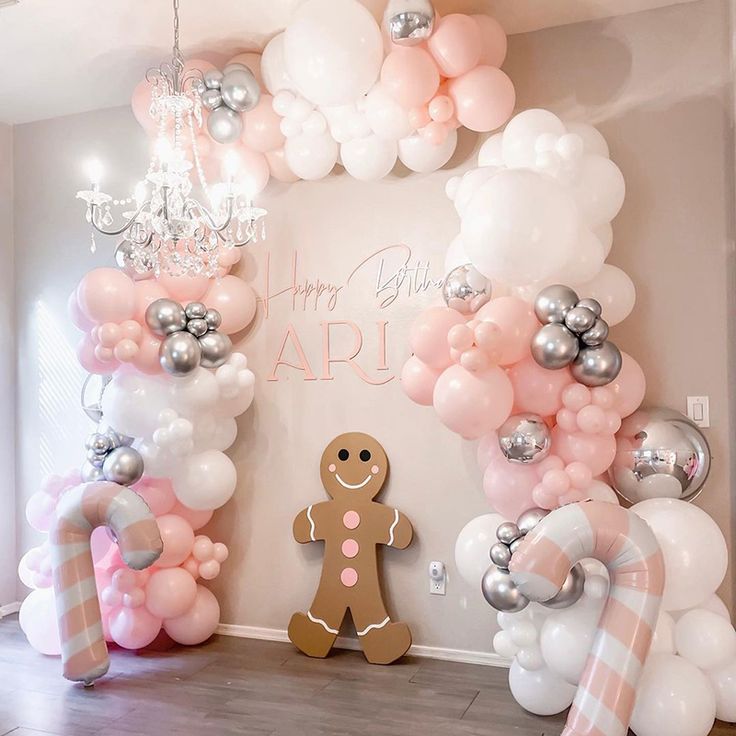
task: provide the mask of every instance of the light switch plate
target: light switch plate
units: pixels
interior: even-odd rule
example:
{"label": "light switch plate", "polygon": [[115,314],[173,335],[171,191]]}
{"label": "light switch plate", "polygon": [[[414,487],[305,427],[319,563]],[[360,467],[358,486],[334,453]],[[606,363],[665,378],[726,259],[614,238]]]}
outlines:
{"label": "light switch plate", "polygon": [[709,410],[709,396],[687,396],[687,414],[692,421],[698,426],[704,428],[710,427]]}

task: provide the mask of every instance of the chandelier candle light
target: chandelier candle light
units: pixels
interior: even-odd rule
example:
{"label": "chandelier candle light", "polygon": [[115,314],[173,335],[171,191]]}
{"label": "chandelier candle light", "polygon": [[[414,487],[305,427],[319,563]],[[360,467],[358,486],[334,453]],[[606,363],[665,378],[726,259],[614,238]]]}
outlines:
{"label": "chandelier candle light", "polygon": [[[90,189],[77,192],[77,197],[87,203],[87,220],[93,227],[92,252],[95,248],[94,231],[110,236],[123,236],[124,240],[118,247],[115,257],[135,274],[168,273],[177,276],[189,274],[211,277],[217,273],[221,250],[245,245],[258,239],[258,222],[267,214],[266,210],[253,205],[253,192],[234,186],[239,163],[236,153],[229,151],[224,160],[225,181],[209,185],[202,164],[197,142],[197,134],[202,125],[202,96],[207,90],[201,71],[186,69],[179,45],[179,0],[174,0],[174,43],[171,61],[149,71],[146,76],[153,89],[150,113],[158,126],[158,137],[145,178],[136,185],[133,196],[119,200],[99,190],[103,167],[96,159],[89,164]],[[194,167],[208,206],[192,196],[193,185],[191,173]],[[131,207],[135,210],[122,212],[123,223],[117,228],[111,207]],[[188,160],[186,148],[190,145],[192,161]],[[260,236],[265,237],[265,223],[262,223]]]}

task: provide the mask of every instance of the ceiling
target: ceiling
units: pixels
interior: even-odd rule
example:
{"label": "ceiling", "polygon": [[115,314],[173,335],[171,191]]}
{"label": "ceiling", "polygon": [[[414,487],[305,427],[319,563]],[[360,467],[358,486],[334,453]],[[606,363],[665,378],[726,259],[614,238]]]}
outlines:
{"label": "ceiling", "polygon": [[[0,9],[0,121],[16,124],[128,103],[133,88],[148,67],[159,63],[170,51],[171,3],[164,0],[22,0],[19,4]],[[297,6],[305,0],[181,0],[182,45],[186,57],[205,57],[215,62],[223,61],[240,51],[258,49],[285,26]],[[435,0],[438,12],[487,12],[499,19],[509,34],[619,15],[693,0]],[[386,0],[362,0],[379,19]],[[222,55],[213,57],[212,48]]]}

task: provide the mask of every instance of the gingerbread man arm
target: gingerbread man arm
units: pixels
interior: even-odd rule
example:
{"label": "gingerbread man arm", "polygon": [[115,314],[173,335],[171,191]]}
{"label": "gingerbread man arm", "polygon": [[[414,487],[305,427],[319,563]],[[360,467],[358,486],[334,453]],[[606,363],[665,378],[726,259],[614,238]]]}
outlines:
{"label": "gingerbread man arm", "polygon": [[408,547],[412,540],[413,536],[413,528],[411,523],[407,517],[396,509],[386,508],[390,518],[386,541],[384,543],[390,546],[400,549],[404,549]]}
{"label": "gingerbread man arm", "polygon": [[319,517],[321,516],[321,510],[328,502],[323,502],[315,505],[311,505],[300,512],[294,520],[293,529],[293,534],[296,541],[302,544],[325,539],[324,533],[320,531]]}

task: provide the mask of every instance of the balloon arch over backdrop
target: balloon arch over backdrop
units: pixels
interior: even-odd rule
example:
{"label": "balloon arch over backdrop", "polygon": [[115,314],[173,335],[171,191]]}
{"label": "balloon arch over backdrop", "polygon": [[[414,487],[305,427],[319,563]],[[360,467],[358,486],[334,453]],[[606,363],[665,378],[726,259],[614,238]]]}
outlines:
{"label": "balloon arch over backdrop", "polygon": [[[460,232],[447,249],[445,306],[432,307],[416,317],[401,385],[412,400],[431,407],[448,429],[478,443],[484,488],[493,512],[470,521],[457,538],[457,568],[499,610],[496,652],[511,659],[510,690],[524,709],[550,715],[572,706],[568,733],[625,734],[629,721],[638,736],[670,733],[705,736],[715,717],[736,721],[736,632],[716,592],[727,571],[727,546],[715,522],[690,502],[706,481],[710,457],[705,437],[683,416],[667,410],[641,409],[646,382],[639,364],[607,338],[610,330],[634,309],[635,287],[623,270],[606,263],[613,241],[611,222],[624,202],[625,184],[602,135],[587,123],[563,120],[543,109],[520,113],[481,147],[477,167],[449,181],[446,190],[460,217]],[[19,566],[21,580],[33,590],[21,609],[21,626],[35,649],[63,656],[66,677],[91,683],[108,669],[105,641],[140,649],[160,637],[184,644],[201,643],[215,631],[220,605],[202,582],[215,578],[228,555],[225,545],[197,533],[236,490],[236,469],[224,452],[236,441],[236,419],[253,401],[255,378],[228,338],[250,325],[257,307],[253,290],[230,272],[240,257],[238,248],[221,249],[215,276],[140,270],[141,259],[128,248],[118,251],[118,268],[98,268],[86,275],[70,298],[70,317],[84,334],[78,357],[85,370],[103,377],[99,400],[85,408],[99,426],[87,442],[83,469],[48,478],[27,505],[27,521],[50,539],[26,553]],[[202,72],[186,155],[205,189],[231,151],[240,162],[234,185],[250,200],[272,177],[285,181],[322,179],[339,163],[356,179],[386,177],[398,161],[417,173],[444,167],[455,150],[458,127],[489,133],[510,120],[515,100],[513,85],[501,69],[507,41],[499,24],[488,16],[435,15],[429,0],[391,0],[382,29],[358,1],[308,0],[261,54],[240,54],[221,70],[197,60],[185,67]],[[156,88],[144,80],[131,101],[136,118],[153,138],[168,132],[150,113],[155,108]],[[616,492],[634,506],[625,511]]]}

